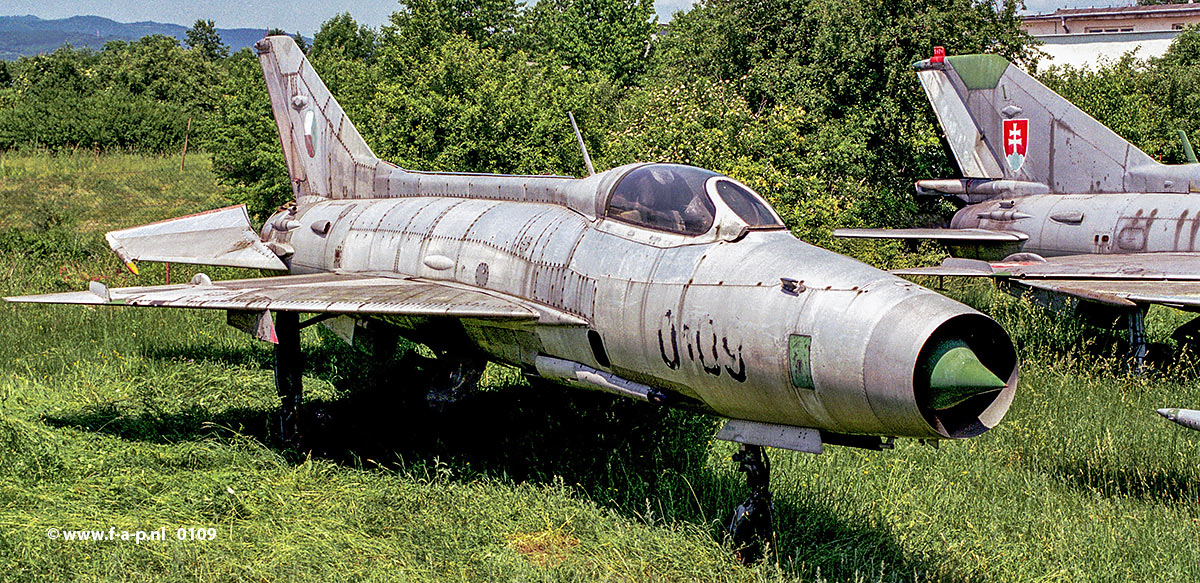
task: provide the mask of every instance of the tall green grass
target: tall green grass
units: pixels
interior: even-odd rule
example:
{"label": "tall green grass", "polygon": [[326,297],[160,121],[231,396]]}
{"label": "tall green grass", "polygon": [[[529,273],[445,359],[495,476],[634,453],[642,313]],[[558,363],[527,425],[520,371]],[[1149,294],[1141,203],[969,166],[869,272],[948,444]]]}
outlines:
{"label": "tall green grass", "polygon": [[[734,446],[711,439],[720,420],[525,380],[510,368],[489,367],[483,387],[440,413],[426,406],[419,382],[397,361],[371,362],[315,327],[305,331],[308,452],[277,446],[270,348],[226,326],[220,312],[0,304],[0,578],[7,580],[224,580],[983,581],[1194,581],[1200,579],[1200,434],[1176,427],[1152,412],[1158,406],[1200,404],[1190,356],[1141,377],[1127,376],[1118,358],[1120,333],[1101,333],[976,284],[947,290],[997,317],[1015,337],[1022,360],[1022,381],[1014,405],[1002,425],[978,438],[932,447],[905,440],[883,453],[831,447],[821,456],[771,450],[778,533],[767,562],[747,568],[736,563],[720,539],[720,523],[745,494],[743,479],[729,459]],[[116,285],[162,283],[163,266],[144,265],[141,277],[123,275],[100,239],[107,219],[78,215],[76,225],[96,223],[93,229],[26,223],[10,233],[0,263],[0,295],[81,289],[94,276]],[[88,159],[7,156],[4,163],[44,168],[44,173],[0,177],[0,189],[38,194],[32,186],[58,174],[63,182],[91,180]],[[169,529],[164,542],[71,542],[47,538],[48,528],[106,530]],[[172,191],[162,159],[95,161],[147,170],[129,181],[159,192]],[[222,192],[202,179],[199,191],[137,221],[161,219]],[[1151,340],[1163,343],[1182,315],[1157,309],[1150,314]],[[176,528],[217,528],[213,541],[174,541]],[[172,266],[172,280],[189,278],[195,269]],[[236,270],[209,270],[214,277],[242,277]]]}

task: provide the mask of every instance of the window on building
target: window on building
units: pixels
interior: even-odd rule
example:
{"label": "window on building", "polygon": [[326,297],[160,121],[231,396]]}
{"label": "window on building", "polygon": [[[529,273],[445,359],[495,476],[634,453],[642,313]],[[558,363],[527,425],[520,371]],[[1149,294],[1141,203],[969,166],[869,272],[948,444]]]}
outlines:
{"label": "window on building", "polygon": [[1086,33],[1110,33],[1133,32],[1133,27],[1086,27]]}
{"label": "window on building", "polygon": [[1182,23],[1173,23],[1172,26],[1172,30],[1183,30],[1186,26]]}

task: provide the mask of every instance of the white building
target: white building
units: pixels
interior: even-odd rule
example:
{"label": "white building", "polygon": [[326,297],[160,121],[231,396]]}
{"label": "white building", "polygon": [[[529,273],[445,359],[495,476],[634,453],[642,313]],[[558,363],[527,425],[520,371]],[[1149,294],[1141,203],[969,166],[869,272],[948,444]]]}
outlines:
{"label": "white building", "polygon": [[1052,13],[1022,16],[1022,26],[1030,34],[1044,43],[1040,48],[1051,58],[1044,65],[1068,65],[1079,67],[1117,59],[1127,52],[1135,50],[1138,57],[1145,58],[1163,55],[1172,41],[1185,27],[1200,24],[1200,4],[1185,4],[1069,9],[1059,9]]}

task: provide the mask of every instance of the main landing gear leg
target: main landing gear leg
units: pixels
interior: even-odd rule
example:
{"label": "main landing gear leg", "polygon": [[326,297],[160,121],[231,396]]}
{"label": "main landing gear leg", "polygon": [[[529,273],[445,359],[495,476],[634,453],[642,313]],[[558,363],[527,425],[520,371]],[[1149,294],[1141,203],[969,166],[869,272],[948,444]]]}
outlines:
{"label": "main landing gear leg", "polygon": [[294,312],[276,312],[275,329],[278,342],[275,348],[275,380],[277,391],[281,399],[281,407],[279,417],[279,436],[285,446],[299,448],[301,444],[301,436],[299,430],[299,411],[302,395],[303,354],[300,345],[300,330],[299,315]]}
{"label": "main landing gear leg", "polygon": [[750,564],[761,558],[764,544],[773,542],[773,510],[772,495],[769,489],[770,466],[768,458],[762,446],[743,444],[732,459],[739,464],[738,470],[745,473],[750,492],[749,497],[735,509],[727,527],[727,532],[734,545],[736,554],[743,563]]}
{"label": "main landing gear leg", "polygon": [[1145,331],[1145,320],[1146,310],[1140,306],[1129,311],[1127,316],[1130,350],[1130,374],[1139,374],[1143,372],[1148,349]]}

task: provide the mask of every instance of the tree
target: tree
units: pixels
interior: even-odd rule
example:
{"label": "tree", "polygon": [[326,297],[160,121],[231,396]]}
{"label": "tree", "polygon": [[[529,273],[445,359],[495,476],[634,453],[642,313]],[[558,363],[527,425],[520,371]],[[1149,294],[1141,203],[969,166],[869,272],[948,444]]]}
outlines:
{"label": "tree", "polygon": [[206,99],[212,97],[206,86],[217,82],[219,76],[214,66],[192,51],[183,50],[175,38],[156,35],[132,43],[110,42],[99,52],[63,48],[49,55],[23,58],[7,66],[15,71],[16,86],[4,92],[5,106],[0,109],[0,149],[25,145],[56,149],[97,146],[102,149],[118,148],[156,154],[176,149],[182,141],[187,118],[204,110]]}
{"label": "tree", "polygon": [[337,15],[323,23],[313,39],[310,57],[316,59],[335,54],[343,58],[370,61],[375,55],[377,44],[377,33],[365,25],[358,25],[348,12]]}
{"label": "tree", "polygon": [[268,217],[278,205],[290,199],[292,194],[285,163],[258,59],[249,51],[241,50],[226,61],[228,77],[222,88],[223,101],[208,123],[211,127],[208,148],[212,152],[213,170],[221,183],[232,187],[232,197],[235,201],[247,204],[252,215],[260,219]]}
{"label": "tree", "polygon": [[565,64],[578,69],[602,71],[621,84],[628,84],[645,69],[654,34],[658,27],[652,0],[540,0],[527,16],[532,37],[532,51],[539,55],[556,55]]}
{"label": "tree", "polygon": [[607,126],[619,93],[603,73],[566,70],[555,63],[534,63],[522,52],[506,54],[457,35],[432,52],[426,60],[403,67],[385,60],[379,63],[383,70],[403,72],[381,78],[377,101],[372,106],[371,128],[364,134],[380,156],[413,169],[534,174],[577,174],[584,167],[567,118],[567,111],[573,111],[583,125],[584,137],[594,144]]}
{"label": "tree", "polygon": [[817,187],[830,189],[844,207],[841,219],[880,225],[912,224],[914,213],[935,211],[932,207],[918,208],[909,193],[914,179],[955,174],[941,145],[937,125],[910,64],[931,55],[935,45],[944,45],[950,54],[994,52],[1020,63],[1028,62],[1031,39],[1019,26],[1016,3],[1010,0],[1000,7],[987,0],[703,0],[687,13],[676,16],[659,43],[653,75],[678,83],[694,77],[730,83],[757,115],[765,116],[777,108],[794,108],[804,115],[795,119],[804,142],[803,168],[783,168],[784,174],[818,176]]}
{"label": "tree", "polygon": [[192,49],[196,51],[212,62],[229,57],[229,47],[222,40],[215,27],[215,22],[211,20],[197,19],[191,28],[186,31],[186,43]]}
{"label": "tree", "polygon": [[458,35],[476,42],[486,47],[506,50],[512,48],[518,27],[521,4],[514,0],[406,0],[399,11],[392,14],[389,25],[383,31],[391,48],[400,48],[401,53],[414,56],[445,43],[450,37]]}
{"label": "tree", "polygon": [[292,36],[298,47],[303,53],[308,53],[310,49],[309,45],[305,38],[302,36],[300,32],[295,32]]}

